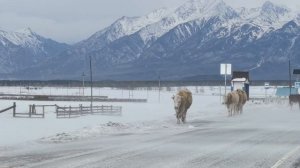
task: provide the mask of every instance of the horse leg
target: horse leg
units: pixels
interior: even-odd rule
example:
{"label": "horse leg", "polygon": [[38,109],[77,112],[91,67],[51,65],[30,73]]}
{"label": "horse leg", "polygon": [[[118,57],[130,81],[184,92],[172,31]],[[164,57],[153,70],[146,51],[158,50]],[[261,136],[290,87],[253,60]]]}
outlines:
{"label": "horse leg", "polygon": [[238,105],[237,108],[237,114],[240,115],[241,113],[241,105]]}
{"label": "horse leg", "polygon": [[178,124],[181,124],[182,116],[182,112],[180,111],[178,118]]}
{"label": "horse leg", "polygon": [[290,101],[289,100],[290,109],[291,111],[293,107],[293,103]]}
{"label": "horse leg", "polygon": [[187,110],[185,110],[182,115],[182,122],[185,123],[186,121],[186,116]]}
{"label": "horse leg", "polygon": [[229,106],[227,107],[228,117],[230,117],[230,107]]}
{"label": "horse leg", "polygon": [[227,107],[226,105],[227,109],[228,117],[230,116],[230,107],[227,103]]}
{"label": "horse leg", "polygon": [[235,108],[233,104],[231,106],[231,115],[229,116],[234,116]]}
{"label": "horse leg", "polygon": [[243,106],[245,105],[241,105],[240,115],[241,114],[243,113]]}
{"label": "horse leg", "polygon": [[180,112],[177,112],[176,115],[177,120],[177,124],[180,124]]}
{"label": "horse leg", "polygon": [[238,114],[241,115],[242,113],[242,105],[240,105],[242,104],[238,105]]}
{"label": "horse leg", "polygon": [[228,116],[231,117],[232,115],[232,109],[233,111],[232,106],[233,105],[230,105],[228,111]]}
{"label": "horse leg", "polygon": [[237,105],[233,105],[233,116],[237,115],[238,110],[238,106]]}
{"label": "horse leg", "polygon": [[237,113],[237,106],[235,104],[233,107],[233,115],[234,117]]}
{"label": "horse leg", "polygon": [[183,121],[184,113],[184,109],[182,108],[180,108],[179,114],[178,118],[179,116],[178,121],[180,125],[180,121],[182,121],[183,124],[184,122]]}

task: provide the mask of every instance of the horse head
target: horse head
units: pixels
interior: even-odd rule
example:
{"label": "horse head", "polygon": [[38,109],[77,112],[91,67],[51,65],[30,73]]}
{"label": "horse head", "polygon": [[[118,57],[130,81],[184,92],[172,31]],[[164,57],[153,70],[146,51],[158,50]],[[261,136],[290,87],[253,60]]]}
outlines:
{"label": "horse head", "polygon": [[179,108],[181,104],[182,98],[180,95],[176,95],[172,97],[172,98],[174,102],[174,107],[176,111],[176,114],[179,110]]}

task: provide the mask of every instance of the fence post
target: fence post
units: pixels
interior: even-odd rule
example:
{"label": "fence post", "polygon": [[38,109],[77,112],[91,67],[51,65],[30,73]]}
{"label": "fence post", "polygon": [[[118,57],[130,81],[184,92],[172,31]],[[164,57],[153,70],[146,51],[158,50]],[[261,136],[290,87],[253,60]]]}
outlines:
{"label": "fence post", "polygon": [[93,112],[92,107],[93,109],[92,103],[90,106],[90,111],[91,115]]}
{"label": "fence post", "polygon": [[29,116],[31,119],[31,115],[32,105],[29,105]]}
{"label": "fence post", "polygon": [[82,104],[79,105],[80,114],[82,115],[83,111],[82,112],[83,107],[82,109]]}
{"label": "fence post", "polygon": [[58,118],[58,106],[56,104],[55,108],[56,106],[56,118]]}
{"label": "fence post", "polygon": [[17,116],[16,115],[16,102],[14,102],[13,105],[13,117]]}
{"label": "fence post", "polygon": [[45,116],[45,106],[43,106],[43,119]]}
{"label": "fence post", "polygon": [[71,118],[71,106],[69,106],[69,118]]}
{"label": "fence post", "polygon": [[33,104],[32,107],[32,112],[31,110],[32,114],[36,115],[36,111],[35,104]]}
{"label": "fence post", "polygon": [[42,108],[43,106],[43,118],[45,118],[45,106],[43,104]]}

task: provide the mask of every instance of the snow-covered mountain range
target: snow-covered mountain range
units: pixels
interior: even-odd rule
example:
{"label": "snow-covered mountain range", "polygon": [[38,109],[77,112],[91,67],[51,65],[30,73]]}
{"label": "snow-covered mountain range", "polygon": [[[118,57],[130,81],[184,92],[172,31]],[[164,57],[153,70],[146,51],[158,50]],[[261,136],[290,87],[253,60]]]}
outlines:
{"label": "snow-covered mountain range", "polygon": [[[14,32],[9,32],[0,30],[0,73],[1,78],[14,78],[14,73],[22,73],[23,70],[34,67],[40,67],[39,65],[43,64],[54,55],[58,54],[63,51],[69,47],[68,45],[56,42],[50,39],[45,38],[33,32],[29,27],[25,29]],[[30,77],[28,75],[28,80]]]}
{"label": "snow-covered mountain range", "polygon": [[[159,75],[165,79],[179,79],[196,76],[218,75],[219,71],[219,64],[224,62],[232,63],[235,70],[249,70],[254,79],[286,79],[288,60],[291,59],[294,67],[300,65],[299,49],[300,41],[299,37],[300,31],[300,15],[284,6],[280,6],[268,1],[258,8],[243,8],[235,9],[228,5],[222,0],[190,0],[175,9],[158,9],[144,16],[136,17],[122,17],[106,28],[97,32],[87,39],[72,46],[57,43],[51,40],[47,40],[29,30],[11,33],[0,31],[0,59],[8,60],[12,58],[17,58],[22,62],[24,58],[16,57],[5,51],[11,46],[30,50],[32,59],[31,63],[36,62],[38,65],[13,69],[1,65],[0,73],[8,75],[13,71],[16,78],[31,78],[34,73],[34,79],[80,79],[81,74],[88,71],[88,61],[90,57],[93,59],[94,75],[96,79],[135,80],[149,80],[156,79]],[[46,46],[54,50],[54,46],[60,48],[50,52]],[[15,64],[11,61],[5,64]]]}

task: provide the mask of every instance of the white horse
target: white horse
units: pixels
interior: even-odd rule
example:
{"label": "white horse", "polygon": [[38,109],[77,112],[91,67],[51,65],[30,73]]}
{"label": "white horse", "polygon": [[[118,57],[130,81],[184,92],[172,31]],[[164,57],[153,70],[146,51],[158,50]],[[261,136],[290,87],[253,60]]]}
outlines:
{"label": "white horse", "polygon": [[181,123],[185,123],[186,119],[186,115],[187,111],[190,107],[192,103],[192,93],[187,89],[181,89],[176,95],[172,97],[174,101],[174,107],[176,112],[177,124],[180,124],[180,120],[183,122]]}

